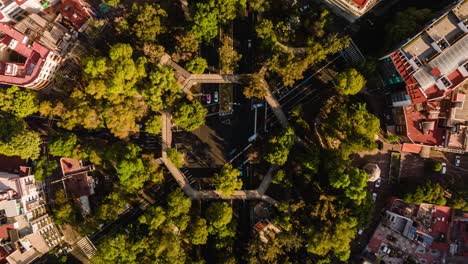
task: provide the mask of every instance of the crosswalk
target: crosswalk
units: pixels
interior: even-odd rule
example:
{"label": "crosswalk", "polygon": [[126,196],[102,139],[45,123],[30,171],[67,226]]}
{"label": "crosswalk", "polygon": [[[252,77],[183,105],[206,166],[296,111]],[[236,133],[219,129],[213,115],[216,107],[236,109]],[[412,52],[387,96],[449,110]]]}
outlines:
{"label": "crosswalk", "polygon": [[90,240],[87,236],[85,236],[76,243],[76,244],[83,253],[88,259],[90,259],[96,254],[97,250],[93,243]]}
{"label": "crosswalk", "polygon": [[349,64],[354,65],[355,65],[364,61],[365,61],[365,58],[357,46],[351,38],[350,40],[350,45],[342,51],[341,50],[341,54],[343,57]]}

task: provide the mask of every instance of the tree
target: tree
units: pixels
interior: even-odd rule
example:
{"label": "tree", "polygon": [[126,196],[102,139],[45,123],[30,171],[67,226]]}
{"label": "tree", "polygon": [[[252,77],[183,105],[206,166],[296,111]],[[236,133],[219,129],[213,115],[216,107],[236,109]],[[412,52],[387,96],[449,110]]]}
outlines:
{"label": "tree", "polygon": [[12,114],[20,118],[26,117],[38,111],[39,109],[39,102],[36,95],[36,92],[28,89],[21,89],[16,86],[12,86],[0,92],[0,108],[1,110]]}
{"label": "tree", "polygon": [[262,20],[256,27],[256,32],[258,37],[268,44],[272,44],[276,42],[277,41],[276,34],[274,30],[274,27],[273,22],[267,19],[262,19]]}
{"label": "tree", "polygon": [[104,0],[103,2],[112,7],[116,7],[120,2],[120,0]]}
{"label": "tree", "polygon": [[117,104],[107,104],[103,111],[102,116],[104,120],[107,127],[113,135],[121,139],[125,139],[132,133],[139,132],[139,128],[137,123],[144,117],[145,111],[145,106],[141,99],[137,99],[137,97],[131,97],[121,103]]}
{"label": "tree", "polygon": [[75,134],[69,133],[64,133],[51,138],[49,142],[49,153],[54,156],[63,157],[72,157],[73,155],[73,150],[77,147],[78,141],[77,137]]}
{"label": "tree", "polygon": [[181,168],[184,166],[185,162],[185,156],[184,154],[179,152],[176,149],[170,148],[167,151],[167,155],[169,160],[173,163],[175,167],[180,168]]}
{"label": "tree", "polygon": [[191,60],[187,63],[185,69],[195,74],[202,74],[208,66],[207,61],[203,58],[199,57],[195,57],[195,58]]}
{"label": "tree", "polygon": [[45,178],[51,176],[56,169],[58,168],[58,163],[54,160],[47,161],[47,156],[42,156],[38,161],[34,167],[34,177],[37,182],[43,182]]}
{"label": "tree", "polygon": [[34,160],[39,159],[40,149],[40,145],[43,143],[39,134],[27,128],[26,123],[22,120],[18,119],[14,117],[3,115],[0,121],[0,154],[8,156],[19,156],[23,159],[27,159],[30,158]]}
{"label": "tree", "polygon": [[240,190],[243,184],[241,179],[239,178],[240,174],[240,171],[232,166],[233,165],[229,164],[224,165],[220,173],[215,173],[213,178],[213,182],[216,186],[216,189],[223,195],[228,196],[232,194],[236,190]]}
{"label": "tree", "polygon": [[107,57],[88,57],[83,60],[84,67],[83,71],[84,73],[83,77],[88,84],[85,88],[86,93],[92,96],[96,99],[105,99],[115,104],[123,103],[127,97],[133,97],[136,93],[136,83],[146,76],[145,65],[147,60],[143,57],[139,58],[135,61],[133,58],[133,48],[128,44],[119,43],[112,46]]}
{"label": "tree", "polygon": [[338,74],[335,79],[335,87],[338,92],[339,93],[345,95],[353,95],[358,93],[362,88],[365,84],[365,80],[363,76],[355,69],[354,68],[350,68]]}
{"label": "tree", "polygon": [[218,32],[218,11],[215,9],[211,9],[210,6],[202,2],[198,2],[196,5],[196,10],[195,14],[193,18],[193,25],[191,29],[191,33],[199,40],[206,42],[208,42],[216,36]]}
{"label": "tree", "polygon": [[172,56],[177,62],[178,60],[187,61],[193,58],[197,53],[199,49],[200,42],[194,34],[190,32],[185,32],[180,36],[176,36],[177,44],[175,50],[175,54]]}
{"label": "tree", "polygon": [[75,214],[76,214],[72,205],[68,200],[66,196],[65,191],[61,189],[59,189],[55,194],[55,203],[53,207],[54,219],[57,224],[61,225],[67,223],[74,223],[76,219]]}
{"label": "tree", "polygon": [[160,111],[164,107],[169,107],[173,105],[175,101],[179,98],[180,89],[174,76],[174,71],[170,67],[166,66],[160,67],[154,67],[149,74],[149,82],[141,87],[141,93],[145,101],[149,108],[155,112]]}
{"label": "tree", "polygon": [[357,219],[353,217],[348,217],[344,219],[337,219],[332,222],[330,221],[325,222],[321,227],[312,227],[308,232],[309,237],[307,249],[309,253],[315,254],[319,256],[325,256],[330,253],[334,254],[340,261],[347,261],[350,255],[350,243],[354,238],[357,232],[356,228],[357,224]]}
{"label": "tree", "polygon": [[263,78],[257,73],[253,73],[249,78],[248,85],[244,88],[243,93],[245,97],[250,99],[251,98],[255,97],[256,98],[262,99],[267,95],[267,91],[265,85],[262,81],[263,81]]}
{"label": "tree", "polygon": [[429,172],[439,172],[441,171],[443,167],[441,162],[434,160],[428,160],[426,164],[426,168],[428,171]]}
{"label": "tree", "polygon": [[203,107],[199,101],[194,100],[192,101],[182,100],[176,108],[173,114],[173,119],[172,117],[173,122],[181,128],[188,131],[192,131],[196,129],[205,123],[205,117],[207,113],[207,109]]}
{"label": "tree", "polygon": [[419,204],[424,202],[444,206],[447,202],[445,195],[445,189],[437,182],[432,181],[428,180],[422,185],[418,185],[416,189],[411,191],[406,192],[403,197],[403,200],[409,203]]}
{"label": "tree", "polygon": [[204,218],[196,217],[194,221],[193,220],[187,231],[187,235],[189,239],[191,244],[196,245],[202,245],[206,244],[208,237],[208,233],[207,222]]}
{"label": "tree", "polygon": [[368,194],[366,189],[367,185],[368,176],[366,172],[362,170],[355,168],[353,168],[349,173],[350,184],[346,187],[345,192],[346,197],[347,197],[352,200],[357,204],[360,205],[363,200],[365,199]]}
{"label": "tree", "polygon": [[277,184],[282,185],[287,188],[291,188],[293,185],[291,181],[286,174],[284,170],[278,170],[274,175],[272,181],[273,184]]}
{"label": "tree", "polygon": [[419,9],[411,7],[403,11],[398,13],[392,21],[390,21],[386,28],[387,34],[388,34],[387,39],[388,43],[396,43],[401,41],[406,38],[410,37],[419,30],[420,30],[422,25],[423,25],[433,17],[433,14],[430,9]]}
{"label": "tree", "polygon": [[223,41],[223,45],[218,49],[220,61],[220,69],[222,72],[230,74],[234,72],[235,68],[237,68],[239,60],[240,60],[242,56],[233,48],[232,43],[232,39],[228,37],[225,37]]}
{"label": "tree", "polygon": [[252,0],[248,2],[249,6],[250,7],[255,11],[261,13],[262,13],[267,9],[268,9],[270,4],[269,1],[265,0]]}
{"label": "tree", "polygon": [[171,218],[179,217],[180,216],[188,213],[191,207],[191,200],[187,197],[185,195],[180,189],[178,189],[174,191],[168,196],[167,209],[167,216]]}
{"label": "tree", "polygon": [[162,124],[162,120],[161,115],[157,114],[150,116],[146,122],[145,123],[145,132],[155,135],[157,135],[161,134]]}
{"label": "tree", "polygon": [[121,187],[126,191],[130,193],[134,192],[140,189],[148,182],[160,183],[162,180],[162,172],[156,162],[152,155],[141,155],[141,149],[137,146],[130,144],[123,149],[118,161],[114,164]]}
{"label": "tree", "polygon": [[196,3],[196,9],[195,14],[193,18],[194,25],[192,27],[191,32],[199,39],[208,42],[212,39],[217,35],[218,28],[218,24],[224,24],[232,20],[236,17],[237,11],[240,8],[245,8],[246,4],[246,0],[204,0],[204,1]]}
{"label": "tree", "polygon": [[206,216],[208,223],[208,227],[210,234],[214,234],[221,230],[225,229],[227,225],[231,222],[232,218],[232,207],[228,203],[224,202],[213,202],[208,208],[206,212]]}
{"label": "tree", "polygon": [[290,148],[293,146],[295,140],[295,136],[293,128],[287,128],[282,131],[279,135],[270,138],[269,143],[268,150],[265,156],[265,160],[271,164],[282,165],[286,163],[289,153]]}
{"label": "tree", "polygon": [[373,148],[375,145],[374,138],[380,129],[380,122],[376,117],[367,111],[365,104],[357,103],[338,103],[334,102],[328,104],[326,112],[327,112],[327,116],[322,116],[322,120],[325,120],[320,127],[320,133],[328,142],[328,143],[332,148],[339,149],[340,155],[346,158],[349,154],[367,149]]}
{"label": "tree", "polygon": [[160,34],[165,32],[165,29],[161,22],[161,18],[167,17],[166,11],[161,8],[158,4],[154,4],[146,3],[142,5],[135,3],[133,3],[130,21],[130,28],[137,37],[144,42],[151,42],[155,41]]}

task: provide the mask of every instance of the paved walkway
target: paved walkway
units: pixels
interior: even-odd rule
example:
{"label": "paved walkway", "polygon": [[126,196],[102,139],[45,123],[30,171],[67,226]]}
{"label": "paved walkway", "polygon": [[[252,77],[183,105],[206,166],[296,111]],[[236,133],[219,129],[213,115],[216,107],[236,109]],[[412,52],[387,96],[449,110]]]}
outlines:
{"label": "paved walkway", "polygon": [[[162,156],[161,160],[179,185],[187,195],[193,199],[224,199],[228,200],[237,199],[248,200],[253,199],[262,200],[276,206],[280,205],[277,201],[265,194],[266,191],[271,183],[274,172],[278,169],[278,165],[271,165],[257,190],[240,190],[234,191],[231,195],[226,196],[215,190],[204,190],[198,191],[193,188],[186,177],[167,157],[167,151],[170,147],[172,143],[171,117],[169,111],[162,111]],[[171,59],[169,55],[165,54],[160,61],[160,65],[167,65],[171,67],[175,70],[175,75],[183,93],[190,94],[190,89],[194,84],[201,83],[240,83],[249,74],[192,74],[181,67]],[[262,82],[265,86],[267,93],[265,98],[283,128],[289,127],[289,122],[279,103],[273,95],[266,81],[262,78]],[[263,67],[259,74],[263,74],[267,68]]]}

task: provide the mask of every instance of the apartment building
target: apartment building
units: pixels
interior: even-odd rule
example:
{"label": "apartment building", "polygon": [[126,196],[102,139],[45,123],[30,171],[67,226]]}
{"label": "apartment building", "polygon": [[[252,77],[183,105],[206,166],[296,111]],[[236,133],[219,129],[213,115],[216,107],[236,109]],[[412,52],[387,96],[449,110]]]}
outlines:
{"label": "apartment building", "polygon": [[421,31],[396,50],[382,59],[389,74],[384,82],[388,83],[396,87],[400,84],[405,87],[404,91],[394,91],[391,96],[395,124],[394,132],[405,136],[413,144],[433,146],[441,150],[463,153],[468,150],[467,130],[468,120],[468,104],[465,104],[465,95],[468,91],[466,82],[468,75],[468,0],[458,1],[458,3],[441,16],[435,19]]}
{"label": "apartment building", "polygon": [[362,16],[371,9],[382,0],[322,0],[325,4],[329,6],[336,14],[341,16],[348,20],[349,22],[353,22]]}
{"label": "apartment building", "polygon": [[51,218],[47,213],[44,195],[31,173],[31,168],[22,166],[15,172],[0,172],[0,263],[30,263],[53,248],[61,242],[62,238],[57,228],[54,224]]}
{"label": "apartment building", "polygon": [[87,20],[91,17],[86,6],[78,0],[56,0],[52,1],[38,0],[5,0],[0,2],[0,84],[13,85],[33,89],[42,89],[48,86],[53,80],[57,71],[75,45],[78,37],[78,30],[83,30]]}

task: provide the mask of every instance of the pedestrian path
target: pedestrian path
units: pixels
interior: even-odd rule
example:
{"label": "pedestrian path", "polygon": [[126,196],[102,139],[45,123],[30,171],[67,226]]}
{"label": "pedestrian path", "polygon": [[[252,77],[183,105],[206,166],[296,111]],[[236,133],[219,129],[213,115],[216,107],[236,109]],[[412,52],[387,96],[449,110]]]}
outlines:
{"label": "pedestrian path", "polygon": [[[275,206],[280,205],[277,201],[265,194],[272,181],[273,174],[279,167],[272,164],[258,188],[254,190],[236,190],[230,195],[226,196],[215,190],[196,190],[191,186],[189,181],[185,175],[171,162],[167,156],[167,150],[171,147],[172,141],[171,116],[169,111],[162,111],[162,156],[161,160],[186,195],[195,200],[206,199],[220,199],[231,200],[235,199],[246,200],[262,200]],[[240,83],[250,74],[192,74],[181,67],[171,59],[169,55],[165,54],[160,61],[160,65],[168,65],[174,69],[176,78],[182,90],[185,94],[190,94],[190,89],[194,84],[201,83]],[[283,128],[289,127],[289,123],[287,118],[283,111],[281,106],[272,93],[266,81],[262,78],[262,83],[264,84],[267,91],[265,98],[267,102]],[[259,73],[263,76],[267,68],[263,67]]]}

